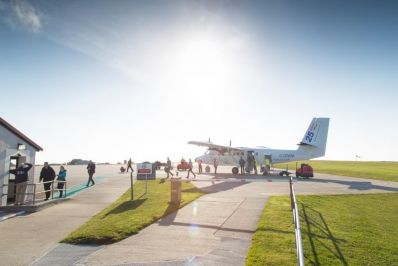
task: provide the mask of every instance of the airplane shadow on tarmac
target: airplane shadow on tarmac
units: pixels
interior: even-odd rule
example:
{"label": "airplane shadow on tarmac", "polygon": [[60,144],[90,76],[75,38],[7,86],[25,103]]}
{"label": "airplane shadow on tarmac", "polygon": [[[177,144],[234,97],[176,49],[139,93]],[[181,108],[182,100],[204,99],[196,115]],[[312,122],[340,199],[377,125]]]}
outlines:
{"label": "airplane shadow on tarmac", "polygon": [[372,182],[356,181],[349,181],[330,179],[301,179],[299,180],[304,182],[321,183],[334,183],[343,185],[348,186],[348,189],[357,190],[373,190],[371,189],[383,190],[393,192],[398,192],[398,188],[396,187],[392,187],[377,185],[372,184]]}
{"label": "airplane shadow on tarmac", "polygon": [[[235,188],[249,183],[249,182],[243,180],[240,182],[224,182],[216,183],[216,181],[208,181],[213,183],[211,185],[204,187],[200,187],[199,189],[204,192],[207,193],[216,193],[218,192],[230,190]],[[189,192],[189,189],[185,190],[182,190],[182,192]]]}
{"label": "airplane shadow on tarmac", "polygon": [[226,173],[214,174],[209,174],[205,173],[200,175],[212,177],[210,178],[214,179],[230,179],[228,178],[241,179],[260,180],[266,180],[270,179],[277,180],[281,180],[288,181],[290,177],[275,175],[266,175],[266,176],[259,174],[258,175],[252,174],[244,174],[246,175],[236,174],[236,175],[231,173],[231,174]]}

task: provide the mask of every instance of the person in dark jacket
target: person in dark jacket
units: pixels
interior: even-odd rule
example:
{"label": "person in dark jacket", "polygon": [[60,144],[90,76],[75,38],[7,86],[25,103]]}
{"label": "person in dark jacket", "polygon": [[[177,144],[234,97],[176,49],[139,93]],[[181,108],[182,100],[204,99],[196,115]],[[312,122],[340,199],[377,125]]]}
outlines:
{"label": "person in dark jacket", "polygon": [[215,157],[213,161],[214,169],[214,173],[217,174],[217,172],[218,162],[216,158]]}
{"label": "person in dark jacket", "polygon": [[40,177],[39,182],[43,181],[43,184],[46,196],[45,201],[49,199],[51,195],[51,191],[52,181],[54,181],[56,175],[54,169],[47,163],[49,162],[45,162],[40,174]]}
{"label": "person in dark jacket", "polygon": [[28,171],[32,168],[32,164],[28,163],[23,163],[25,164],[22,164],[17,168],[9,171],[10,173],[15,175],[16,193],[15,205],[23,205],[24,203],[26,189],[27,185],[28,177]]}
{"label": "person in dark jacket", "polygon": [[127,166],[127,174],[130,168],[132,173],[133,171],[134,173],[134,171],[132,167],[132,162],[131,157],[128,161]]}
{"label": "person in dark jacket", "polygon": [[241,174],[242,176],[244,173],[244,167],[246,162],[245,161],[241,155],[239,162]]}
{"label": "person in dark jacket", "polygon": [[57,176],[57,182],[58,180],[57,187],[57,188],[59,192],[59,198],[62,198],[64,190],[64,185],[65,185],[67,170],[63,167],[65,166],[60,166],[60,170]]}
{"label": "person in dark jacket", "polygon": [[87,169],[89,177],[86,187],[88,187],[90,183],[91,181],[93,186],[94,184],[95,186],[95,183],[93,179],[93,176],[95,172],[95,168],[96,168],[95,164],[90,160],[88,166],[87,164]]}

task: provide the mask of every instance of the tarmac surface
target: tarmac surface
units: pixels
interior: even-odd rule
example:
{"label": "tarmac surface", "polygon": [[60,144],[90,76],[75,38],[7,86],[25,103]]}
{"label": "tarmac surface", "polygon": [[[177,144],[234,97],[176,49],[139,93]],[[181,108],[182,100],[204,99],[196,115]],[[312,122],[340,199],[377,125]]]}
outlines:
{"label": "tarmac surface", "polygon": [[[115,244],[102,246],[77,246],[57,243],[68,234],[116,199],[129,187],[129,175],[116,174],[115,168],[106,170],[115,174],[107,177],[99,184],[79,192],[70,200],[33,214],[13,218],[0,223],[0,250],[1,264],[8,265],[166,265],[244,265],[247,251],[250,246],[252,235],[256,229],[259,218],[270,195],[287,195],[289,191],[288,178],[284,177],[242,176],[237,177],[229,174],[230,168],[219,167],[221,174],[199,174],[193,184],[209,193],[174,213],[169,215],[142,230],[137,234]],[[294,183],[296,194],[349,194],[398,192],[398,182],[392,182],[319,174],[313,179],[300,179]],[[164,176],[164,171],[159,171],[158,176]],[[185,179],[185,172],[179,174]]]}

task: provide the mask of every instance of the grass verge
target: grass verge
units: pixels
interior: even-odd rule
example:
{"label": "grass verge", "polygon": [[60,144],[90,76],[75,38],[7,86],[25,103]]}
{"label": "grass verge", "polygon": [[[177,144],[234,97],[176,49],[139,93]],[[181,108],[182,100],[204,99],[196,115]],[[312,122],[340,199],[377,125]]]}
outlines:
{"label": "grass verge", "polygon": [[[320,196],[298,196],[304,251],[305,265],[398,265],[398,193],[386,194],[346,195]],[[296,265],[296,260],[294,237],[294,231],[289,202],[289,197],[272,197],[266,206],[247,257],[247,265]]]}
{"label": "grass verge", "polygon": [[74,244],[107,244],[116,242],[137,233],[143,228],[162,217],[175,211],[204,194],[190,183],[182,182],[181,204],[170,204],[170,181],[162,182],[158,180],[152,180],[148,182],[148,193],[144,196],[145,188],[145,181],[137,181],[134,185],[134,200],[130,201],[130,189],[123,194],[122,196],[109,206],[97,214],[79,228],[67,236],[62,242]]}
{"label": "grass verge", "polygon": [[[398,181],[398,162],[371,162],[349,161],[330,161],[313,160],[309,161],[300,161],[297,163],[298,167],[301,163],[308,163],[314,168],[314,172],[331,174],[343,176],[366,178],[381,180],[392,181]],[[296,166],[296,162],[289,163],[275,164],[274,167],[285,169],[287,165],[293,172]]]}

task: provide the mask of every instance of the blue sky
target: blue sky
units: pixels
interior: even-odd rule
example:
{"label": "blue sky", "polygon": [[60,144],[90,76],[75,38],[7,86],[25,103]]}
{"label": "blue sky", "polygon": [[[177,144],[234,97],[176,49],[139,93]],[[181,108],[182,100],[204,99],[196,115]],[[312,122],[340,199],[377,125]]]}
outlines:
{"label": "blue sky", "polygon": [[90,158],[96,161],[118,162],[131,156],[135,161],[164,159],[168,156],[177,161],[181,156],[192,158],[202,153],[203,149],[185,144],[190,140],[206,140],[210,137],[214,143],[228,144],[231,139],[234,146],[266,146],[274,148],[293,148],[301,139],[313,116],[331,117],[326,159],[354,160],[357,154],[364,160],[398,160],[398,128],[396,124],[398,89],[398,5],[393,1],[80,1],[0,1],[0,92],[1,116],[44,147],[44,151],[38,154],[37,161],[64,162],[74,158]]}

